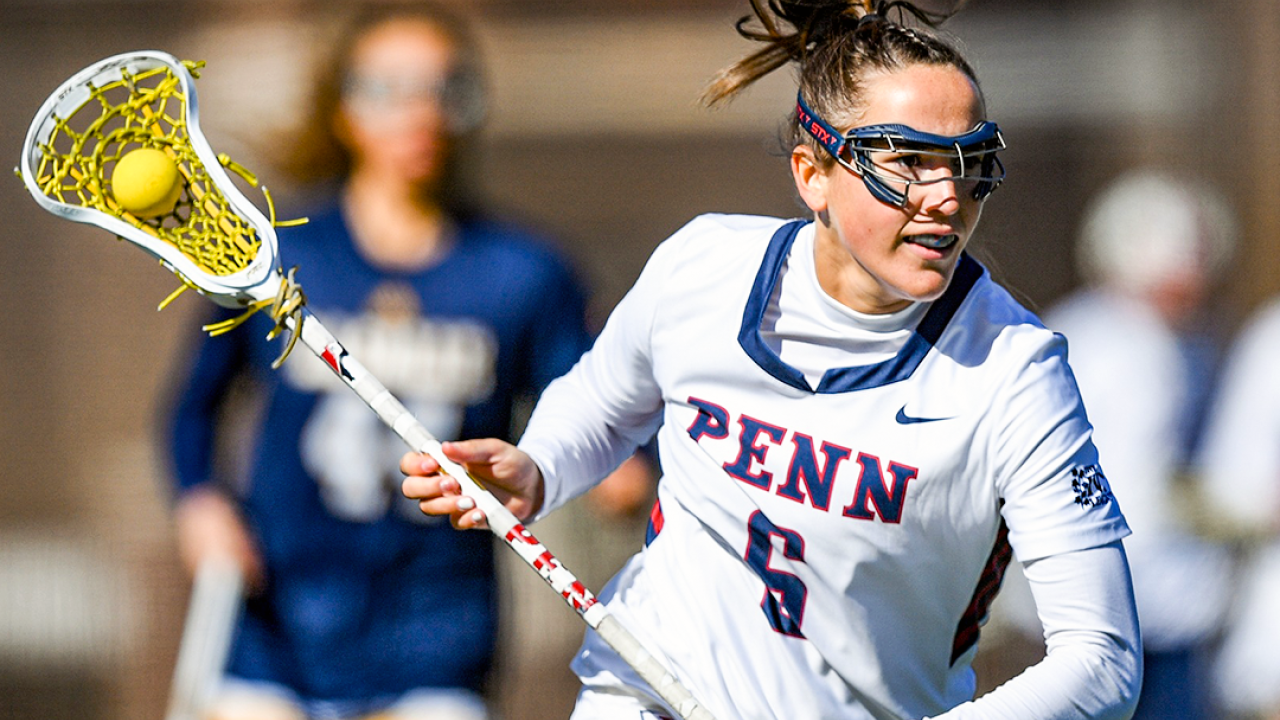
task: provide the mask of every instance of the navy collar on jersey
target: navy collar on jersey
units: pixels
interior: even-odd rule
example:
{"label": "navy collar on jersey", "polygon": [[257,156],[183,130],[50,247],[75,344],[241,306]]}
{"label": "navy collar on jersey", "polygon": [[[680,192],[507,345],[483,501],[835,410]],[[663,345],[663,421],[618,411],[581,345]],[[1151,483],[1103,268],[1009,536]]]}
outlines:
{"label": "navy collar on jersey", "polygon": [[774,234],[765,253],[745,308],[738,339],[740,345],[754,362],[776,379],[795,388],[811,393],[832,394],[877,387],[904,380],[910,376],[936,342],[983,271],[981,265],[966,254],[962,254],[948,288],[938,300],[934,301],[915,331],[895,357],[869,365],[827,369],[815,391],[809,384],[802,372],[784,362],[764,341],[760,330],[766,310],[791,247],[800,229],[812,221],[796,220],[785,224]]}

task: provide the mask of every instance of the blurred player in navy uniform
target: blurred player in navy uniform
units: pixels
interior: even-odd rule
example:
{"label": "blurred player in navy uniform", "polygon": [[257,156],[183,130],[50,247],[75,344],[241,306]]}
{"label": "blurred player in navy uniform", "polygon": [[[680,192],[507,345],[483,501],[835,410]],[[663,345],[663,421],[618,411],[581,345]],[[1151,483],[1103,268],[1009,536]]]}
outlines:
{"label": "blurred player in navy uniform", "polygon": [[1095,430],[1095,441],[1134,534],[1127,542],[1144,645],[1144,681],[1135,719],[1215,720],[1210,682],[1212,655],[1229,601],[1232,561],[1226,547],[1199,536],[1201,505],[1187,501],[1198,494],[1198,481],[1188,469],[1196,450],[1222,342],[1214,333],[1209,300],[1234,251],[1237,223],[1222,194],[1202,183],[1151,170],[1133,172],[1114,181],[1089,205],[1081,230],[1077,257],[1089,284],[1045,312],[1045,324],[1067,336],[1071,364]]}
{"label": "blurred player in navy uniform", "polygon": [[[454,532],[446,521],[427,517],[397,491],[403,443],[315,357],[295,352],[278,372],[268,367],[279,348],[263,341],[264,324],[201,341],[173,411],[171,443],[180,552],[189,568],[216,551],[238,558],[250,590],[214,715],[219,720],[366,716],[377,713],[406,720],[476,720],[488,716],[483,694],[494,657],[497,616],[493,539],[485,534]],[[544,239],[474,212],[455,180],[459,147],[481,119],[483,100],[474,42],[458,19],[418,2],[365,10],[350,24],[318,86],[312,125],[299,141],[293,169],[304,179],[332,176],[341,182],[333,201],[309,214],[309,224],[281,232],[282,263],[297,267],[311,309],[437,437],[513,436],[513,408],[570,368],[589,345],[583,292],[565,263]],[[229,426],[249,449],[244,477],[219,477],[218,447]],[[247,378],[259,413],[248,423],[225,420],[233,378]]]}

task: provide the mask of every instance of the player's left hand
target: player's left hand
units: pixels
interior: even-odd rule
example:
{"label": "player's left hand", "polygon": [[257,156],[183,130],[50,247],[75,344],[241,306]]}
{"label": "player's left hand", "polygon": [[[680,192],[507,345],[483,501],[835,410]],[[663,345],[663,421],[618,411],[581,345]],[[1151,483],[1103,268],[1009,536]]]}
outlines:
{"label": "player's left hand", "polygon": [[[511,444],[496,438],[442,443],[443,450],[448,459],[460,464],[521,521],[526,521],[538,511],[544,499],[543,480],[540,470],[531,457]],[[455,529],[487,528],[484,511],[478,509],[474,499],[465,495],[460,481],[442,472],[440,464],[428,454],[411,452],[402,457],[400,468],[406,475],[401,491],[407,497],[418,500],[420,509],[428,515],[448,515]]]}

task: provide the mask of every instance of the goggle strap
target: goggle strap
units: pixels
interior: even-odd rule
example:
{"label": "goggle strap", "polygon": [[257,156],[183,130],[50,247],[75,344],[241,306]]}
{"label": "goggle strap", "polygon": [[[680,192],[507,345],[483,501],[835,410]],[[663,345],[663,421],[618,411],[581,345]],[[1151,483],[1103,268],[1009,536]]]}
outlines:
{"label": "goggle strap", "polygon": [[841,158],[847,143],[846,139],[837,129],[815,114],[805,101],[802,94],[797,93],[797,118],[800,126],[824,147],[834,158]]}
{"label": "goggle strap", "polygon": [[863,179],[865,185],[874,197],[885,203],[901,207],[906,202],[906,196],[893,190],[871,173],[865,172],[844,159],[844,153],[849,141],[839,131],[816,114],[806,103],[802,94],[797,93],[797,119],[801,127],[820,144],[839,162],[852,170]]}

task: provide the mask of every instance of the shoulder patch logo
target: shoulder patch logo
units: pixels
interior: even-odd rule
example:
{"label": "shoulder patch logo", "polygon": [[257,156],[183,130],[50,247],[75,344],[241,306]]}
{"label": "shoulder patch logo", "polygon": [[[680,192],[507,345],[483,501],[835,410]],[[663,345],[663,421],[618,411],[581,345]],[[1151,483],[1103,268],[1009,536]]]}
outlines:
{"label": "shoulder patch logo", "polygon": [[1072,469],[1072,487],[1076,495],[1074,502],[1084,508],[1099,506],[1111,502],[1114,498],[1108,481],[1099,465],[1093,464],[1086,466],[1078,466]]}

